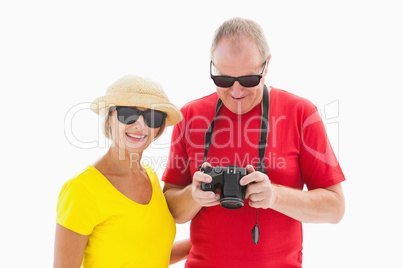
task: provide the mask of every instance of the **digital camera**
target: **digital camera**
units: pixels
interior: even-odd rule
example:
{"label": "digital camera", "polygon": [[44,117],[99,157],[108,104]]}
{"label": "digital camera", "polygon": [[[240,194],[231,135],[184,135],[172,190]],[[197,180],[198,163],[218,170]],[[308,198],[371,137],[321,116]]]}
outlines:
{"label": "digital camera", "polygon": [[201,182],[201,189],[204,191],[212,191],[216,193],[220,190],[221,194],[220,203],[222,207],[229,209],[238,209],[243,207],[244,203],[246,190],[247,186],[241,186],[239,182],[241,178],[248,174],[247,173],[246,168],[241,168],[237,166],[233,166],[219,167],[221,166],[211,167],[209,166],[204,169],[204,172],[212,177],[212,183]]}

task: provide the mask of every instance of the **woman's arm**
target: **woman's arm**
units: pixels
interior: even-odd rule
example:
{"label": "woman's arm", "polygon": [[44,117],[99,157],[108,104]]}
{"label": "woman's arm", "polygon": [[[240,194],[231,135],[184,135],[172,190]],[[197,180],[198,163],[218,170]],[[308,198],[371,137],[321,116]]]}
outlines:
{"label": "woman's arm", "polygon": [[192,246],[190,242],[190,239],[189,238],[187,239],[174,242],[171,253],[170,260],[170,265],[186,259]]}
{"label": "woman's arm", "polygon": [[81,265],[86,245],[88,241],[89,236],[79,234],[66,228],[59,224],[57,224],[56,229],[55,241],[54,262],[54,268],[62,268],[66,267],[70,268],[81,267]]}

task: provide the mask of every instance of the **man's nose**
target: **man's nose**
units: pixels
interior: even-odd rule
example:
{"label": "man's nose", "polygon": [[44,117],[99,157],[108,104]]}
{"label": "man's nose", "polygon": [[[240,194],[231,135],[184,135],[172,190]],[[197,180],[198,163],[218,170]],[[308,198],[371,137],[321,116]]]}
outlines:
{"label": "man's nose", "polygon": [[239,82],[237,81],[235,81],[231,89],[231,93],[232,97],[237,98],[238,98],[242,97],[242,93],[243,89]]}

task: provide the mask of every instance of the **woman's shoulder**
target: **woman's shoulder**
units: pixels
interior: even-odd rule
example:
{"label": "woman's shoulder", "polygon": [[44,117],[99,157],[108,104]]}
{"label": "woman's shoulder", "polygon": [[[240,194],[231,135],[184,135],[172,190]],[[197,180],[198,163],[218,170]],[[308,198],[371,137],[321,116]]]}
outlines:
{"label": "woman's shoulder", "polygon": [[147,174],[150,180],[153,185],[158,185],[160,189],[160,185],[158,177],[154,169],[149,165],[143,162],[141,163]]}
{"label": "woman's shoulder", "polygon": [[66,181],[64,185],[63,184],[62,192],[68,189],[80,189],[84,190],[93,188],[91,186],[93,185],[98,177],[101,176],[100,172],[95,168],[91,166],[87,166],[73,177]]}
{"label": "woman's shoulder", "polygon": [[155,171],[151,166],[146,163],[142,162],[141,164],[150,178],[151,179],[156,178],[157,180],[157,175]]}
{"label": "woman's shoulder", "polygon": [[92,182],[94,178],[97,178],[103,175],[93,166],[89,165],[88,165],[76,175],[75,175],[71,180],[78,182],[85,183],[90,183]]}

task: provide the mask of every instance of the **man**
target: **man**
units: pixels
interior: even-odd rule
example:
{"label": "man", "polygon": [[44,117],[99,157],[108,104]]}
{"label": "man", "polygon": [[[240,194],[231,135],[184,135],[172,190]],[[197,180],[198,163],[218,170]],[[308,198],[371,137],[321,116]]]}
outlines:
{"label": "man", "polygon": [[[269,101],[263,100],[265,79],[270,56],[268,45],[260,26],[250,20],[235,18],[225,22],[217,29],[211,49],[211,76],[217,86],[216,93],[191,102],[182,108],[184,119],[173,131],[169,162],[163,176],[165,195],[171,212],[177,223],[184,223],[191,220],[190,235],[193,246],[187,260],[186,267],[302,267],[302,222],[337,223],[342,219],[344,212],[344,199],[341,184],[345,179],[327,138],[323,124],[315,106],[305,99],[272,87],[268,88]],[[201,183],[211,183],[212,177],[198,169],[203,168],[229,165],[245,166],[248,174],[243,176],[239,183],[247,186],[244,205],[241,209],[232,210],[220,207],[221,194],[201,189]],[[267,142],[264,138],[262,112],[269,109],[269,129]],[[215,117],[209,151],[205,147],[205,133]],[[253,228],[257,221],[260,230],[259,241]],[[266,146],[260,166],[260,144]],[[218,97],[224,105],[217,109]],[[309,191],[302,191],[305,184]]]}

